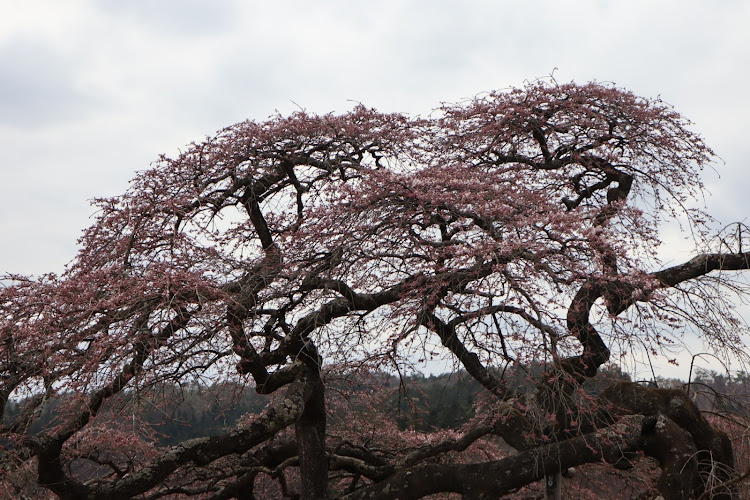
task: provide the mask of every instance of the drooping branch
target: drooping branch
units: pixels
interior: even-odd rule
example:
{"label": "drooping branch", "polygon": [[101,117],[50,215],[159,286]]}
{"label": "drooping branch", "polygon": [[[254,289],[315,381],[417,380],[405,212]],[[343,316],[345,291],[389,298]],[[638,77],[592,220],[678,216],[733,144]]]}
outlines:
{"label": "drooping branch", "polygon": [[87,402],[74,418],[68,420],[67,425],[53,435],[43,433],[29,439],[31,448],[35,450],[39,457],[38,468],[39,483],[46,486],[63,498],[79,498],[90,489],[79,481],[69,476],[63,469],[61,458],[62,448],[66,441],[86,425],[99,411],[103,403],[109,398],[121,392],[136,375],[142,370],[144,363],[151,352],[164,344],[176,331],[186,327],[193,314],[182,306],[176,312],[175,317],[161,330],[152,334],[146,327],[148,311],[142,314],[133,327],[136,332],[145,329],[151,334],[146,338],[136,341],[133,350],[133,357],[117,374],[111,382],[92,394]]}

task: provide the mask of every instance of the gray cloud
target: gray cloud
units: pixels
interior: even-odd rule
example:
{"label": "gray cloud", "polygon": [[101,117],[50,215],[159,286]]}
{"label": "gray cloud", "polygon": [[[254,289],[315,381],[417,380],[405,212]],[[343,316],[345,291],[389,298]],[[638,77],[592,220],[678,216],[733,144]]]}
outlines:
{"label": "gray cloud", "polygon": [[19,40],[0,46],[0,123],[10,126],[27,127],[45,127],[69,119],[78,119],[90,111],[95,103],[95,99],[85,93],[76,81],[76,62],[65,58],[46,45]]}
{"label": "gray cloud", "polygon": [[95,4],[105,15],[114,17],[120,22],[131,25],[135,29],[145,29],[157,36],[171,36],[186,37],[207,36],[220,31],[226,31],[234,27],[238,19],[238,2],[231,0],[213,0],[209,2],[202,0],[131,0],[127,1],[115,0],[101,0]]}

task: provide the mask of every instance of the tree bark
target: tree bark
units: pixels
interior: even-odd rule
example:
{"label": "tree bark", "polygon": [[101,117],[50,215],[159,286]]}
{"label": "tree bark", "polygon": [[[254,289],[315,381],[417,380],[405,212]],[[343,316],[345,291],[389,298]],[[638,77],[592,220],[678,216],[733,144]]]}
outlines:
{"label": "tree bark", "polygon": [[[614,415],[637,413],[646,416],[668,417],[662,422],[656,421],[661,430],[655,436],[669,436],[658,441],[654,437],[646,441],[643,449],[646,454],[659,460],[665,473],[659,481],[668,481],[666,470],[673,470],[671,478],[681,478],[675,482],[673,490],[679,485],[683,487],[689,486],[699,495],[705,489],[700,477],[714,477],[717,482],[722,483],[730,481],[734,470],[734,456],[732,444],[728,436],[720,430],[713,427],[686,394],[681,389],[662,389],[645,387],[633,382],[621,381],[607,388],[600,397],[605,407],[615,405]],[[733,496],[728,488],[724,491],[716,491],[714,498],[721,500],[728,500]],[[685,460],[693,456],[689,463]],[[665,486],[665,490],[671,489]]]}
{"label": "tree bark", "polygon": [[327,482],[328,468],[325,445],[326,431],[326,416],[324,394],[324,383],[317,377],[309,383],[312,384],[312,395],[307,401],[305,408],[300,418],[295,424],[295,431],[299,453],[299,461],[302,484],[301,496],[303,500],[313,500],[327,497]]}
{"label": "tree bark", "polygon": [[66,485],[55,484],[48,487],[62,498],[73,500],[85,499],[96,500],[126,500],[141,494],[158,485],[177,469],[186,464],[206,465],[224,456],[241,454],[270,439],[284,429],[289,427],[301,418],[307,402],[313,399],[313,381],[304,373],[290,385],[283,400],[263,410],[252,423],[245,428],[237,429],[221,435],[189,440],[165,450],[157,457],[133,473],[119,480],[109,481],[87,487],[86,494],[76,494],[70,495],[63,489]]}
{"label": "tree bark", "polygon": [[543,479],[548,473],[587,463],[605,461],[615,463],[626,453],[636,450],[643,441],[642,431],[644,427],[653,427],[653,423],[646,422],[646,418],[639,415],[631,415],[624,418],[613,426],[573,439],[528,450],[497,461],[471,464],[428,464],[400,470],[386,480],[369,486],[342,497],[342,500],[387,500],[395,498],[419,498],[431,494],[443,492],[454,492],[473,499],[496,499],[530,483]]}

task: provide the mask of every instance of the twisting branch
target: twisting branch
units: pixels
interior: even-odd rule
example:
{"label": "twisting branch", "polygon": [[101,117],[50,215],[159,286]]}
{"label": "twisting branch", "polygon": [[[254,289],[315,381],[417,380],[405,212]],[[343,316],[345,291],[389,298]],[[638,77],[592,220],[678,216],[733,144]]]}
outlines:
{"label": "twisting branch", "polygon": [[509,397],[506,384],[501,380],[494,376],[480,361],[476,353],[469,351],[459,339],[454,325],[445,323],[432,312],[423,312],[422,326],[434,331],[438,334],[444,346],[448,348],[464,366],[469,374],[482,384],[486,389],[501,399],[505,399]]}

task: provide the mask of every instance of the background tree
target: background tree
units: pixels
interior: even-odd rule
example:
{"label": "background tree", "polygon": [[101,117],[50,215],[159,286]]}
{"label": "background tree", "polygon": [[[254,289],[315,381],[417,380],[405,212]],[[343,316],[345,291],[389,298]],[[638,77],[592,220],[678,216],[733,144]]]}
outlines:
{"label": "background tree", "polygon": [[[478,497],[497,497],[570,466],[604,460],[624,469],[639,452],[659,459],[662,469],[657,488],[667,499],[729,492],[705,485],[733,481],[733,455],[726,435],[712,428],[681,390],[657,390],[622,381],[595,398],[581,388],[612,355],[642,344],[657,350],[688,326],[726,355],[742,355],[743,323],[733,314],[730,294],[746,292],[734,272],[750,268],[741,230],[715,240],[708,238],[707,215],[687,205],[704,194],[699,174],[714,154],[671,107],[608,85],[537,83],[442,108],[427,120],[359,108],[342,115],[316,116],[304,113],[235,125],[138,175],[125,195],[97,201],[98,219],[81,237],[81,251],[62,276],[8,277],[0,295],[0,402],[21,407],[3,416],[4,474],[35,474],[38,484],[62,498],[158,498],[171,495],[210,498],[252,498],[264,488],[301,498],[415,498],[433,493],[455,492]],[[377,370],[400,370],[414,360],[447,353],[486,390],[469,425],[450,433],[400,435],[379,406]],[[206,380],[251,381],[257,393],[274,395],[265,409],[222,433],[168,447],[151,446],[150,426],[136,418],[135,406],[171,404],[163,389]],[[664,268],[657,256],[659,223],[675,217],[691,230],[697,247],[694,259]],[[464,453],[500,439],[518,452]],[[53,403],[55,419],[37,433],[29,431],[41,413]],[[346,380],[368,381],[372,389],[359,390],[360,404],[345,404],[355,385]],[[367,419],[383,422],[377,429],[356,420],[364,401],[371,403]],[[523,392],[506,376],[527,371]]]}

